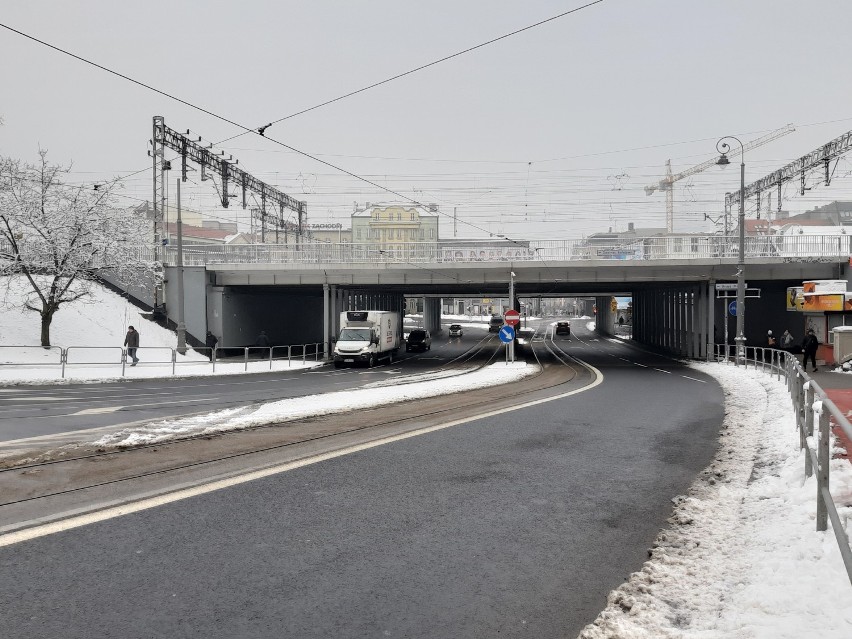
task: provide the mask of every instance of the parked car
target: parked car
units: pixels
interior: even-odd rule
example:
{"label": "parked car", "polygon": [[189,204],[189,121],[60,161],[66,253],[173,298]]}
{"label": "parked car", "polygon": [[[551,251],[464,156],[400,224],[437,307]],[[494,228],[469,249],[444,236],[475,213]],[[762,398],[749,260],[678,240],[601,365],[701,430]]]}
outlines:
{"label": "parked car", "polygon": [[429,331],[421,329],[414,329],[409,334],[406,343],[406,351],[427,351],[431,349],[431,345],[432,339]]}
{"label": "parked car", "polygon": [[449,328],[449,337],[461,337],[463,334],[463,330],[461,324],[452,324]]}
{"label": "parked car", "polygon": [[489,332],[499,332],[504,323],[503,317],[500,315],[493,315],[490,319],[489,326]]}
{"label": "parked car", "polygon": [[556,323],[555,332],[556,335],[564,334],[570,336],[571,330],[570,322],[564,321],[560,321]]}

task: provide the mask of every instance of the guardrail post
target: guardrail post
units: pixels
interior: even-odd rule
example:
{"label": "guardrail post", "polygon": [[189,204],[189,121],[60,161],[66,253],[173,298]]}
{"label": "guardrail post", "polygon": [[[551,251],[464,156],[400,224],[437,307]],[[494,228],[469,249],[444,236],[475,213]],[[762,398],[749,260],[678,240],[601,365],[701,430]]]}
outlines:
{"label": "guardrail post", "polygon": [[[800,450],[808,447],[807,439],[813,432],[813,422],[814,418],[813,405],[815,393],[813,387],[809,384],[805,391],[805,402],[804,427],[799,427],[800,443]],[[813,472],[811,456],[809,451],[806,451],[805,458],[805,469],[806,477],[812,476]]]}
{"label": "guardrail post", "polygon": [[248,357],[249,347],[244,347],[244,371],[247,371],[248,361]]}
{"label": "guardrail post", "polygon": [[121,373],[122,377],[125,376],[127,353],[126,349],[122,348],[121,365],[122,363],[122,371]]}
{"label": "guardrail post", "polygon": [[174,376],[176,372],[176,351],[175,349],[171,349],[172,369],[172,375]]}
{"label": "guardrail post", "polygon": [[823,409],[820,414],[819,419],[819,432],[817,482],[817,502],[816,521],[817,531],[823,531],[827,530],[827,507],[823,499],[823,489],[829,490],[829,466],[830,462],[829,451],[829,415],[827,410]]}
{"label": "guardrail post", "polygon": [[212,372],[215,373],[217,356],[217,346],[214,346],[211,350],[211,354]]}
{"label": "guardrail post", "polygon": [[273,366],[273,347],[269,347],[269,362],[270,370],[272,370]]}
{"label": "guardrail post", "polygon": [[314,345],[315,349],[315,362],[318,361],[319,349],[319,343],[315,343]]}
{"label": "guardrail post", "polygon": [[288,344],[287,349],[288,368],[291,367],[292,346],[293,345],[289,345]]}
{"label": "guardrail post", "polygon": [[306,344],[303,344],[302,347],[302,355],[303,365],[306,364]]}
{"label": "guardrail post", "polygon": [[61,374],[61,378],[64,379],[65,375],[65,369],[67,361],[67,352],[65,348],[60,348],[60,352]]}

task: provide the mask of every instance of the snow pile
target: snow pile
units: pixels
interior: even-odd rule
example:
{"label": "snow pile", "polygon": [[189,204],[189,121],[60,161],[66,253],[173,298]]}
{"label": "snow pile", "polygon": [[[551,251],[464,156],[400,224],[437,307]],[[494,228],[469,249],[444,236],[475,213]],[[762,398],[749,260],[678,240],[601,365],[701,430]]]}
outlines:
{"label": "snow pile", "polygon": [[340,391],[281,400],[258,405],[224,410],[205,415],[160,421],[121,430],[102,437],[91,444],[95,446],[127,446],[156,443],[197,435],[205,435],[297,420],[317,416],[342,413],[439,395],[460,392],[512,382],[537,372],[537,367],[520,362],[510,364],[494,364],[484,369],[463,371],[452,377],[440,376],[436,379],[402,384],[397,380],[374,384],[362,390]]}
{"label": "snow pile", "polygon": [[[726,392],[726,416],[717,457],[695,482],[688,495],[676,497],[669,527],[658,535],[649,562],[609,595],[607,608],[579,634],[580,639],[716,639],[722,637],[804,638],[839,639],[852,636],[852,592],[833,531],[815,532],[815,478],[804,479],[804,452],[800,452],[789,395],[784,384],[760,373],[717,364],[693,364],[719,380]],[[852,469],[846,460],[832,461],[832,492],[843,519],[852,515]]]}

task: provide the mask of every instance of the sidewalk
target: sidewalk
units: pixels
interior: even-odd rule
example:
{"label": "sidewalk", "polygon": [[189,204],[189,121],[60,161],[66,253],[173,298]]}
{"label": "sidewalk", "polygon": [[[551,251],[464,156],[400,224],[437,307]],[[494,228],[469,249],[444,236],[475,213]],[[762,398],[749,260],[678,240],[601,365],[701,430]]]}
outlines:
{"label": "sidewalk", "polygon": [[[828,397],[847,418],[852,422],[852,374],[840,372],[831,372],[830,367],[824,366],[816,372],[808,372],[809,376],[825,391]],[[834,457],[845,458],[852,461],[852,442],[843,431],[835,426],[832,417],[832,430],[838,439],[838,443],[844,448],[846,452],[838,452]]]}

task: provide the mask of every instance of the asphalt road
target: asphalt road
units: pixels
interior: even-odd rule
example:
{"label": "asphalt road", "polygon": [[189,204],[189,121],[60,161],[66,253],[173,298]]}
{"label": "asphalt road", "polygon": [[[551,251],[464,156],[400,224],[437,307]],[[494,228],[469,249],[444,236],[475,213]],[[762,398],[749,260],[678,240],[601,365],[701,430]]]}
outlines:
{"label": "asphalt road", "polygon": [[555,344],[602,371],[604,382],[585,392],[346,455],[174,503],[0,548],[0,611],[4,636],[13,637],[474,637],[572,637],[604,607],[606,594],[647,559],[647,550],[671,510],[671,497],[682,493],[712,457],[724,412],[722,390],[710,379],[666,358],[646,354],[614,341],[596,339],[576,320],[571,340],[558,339]]}

